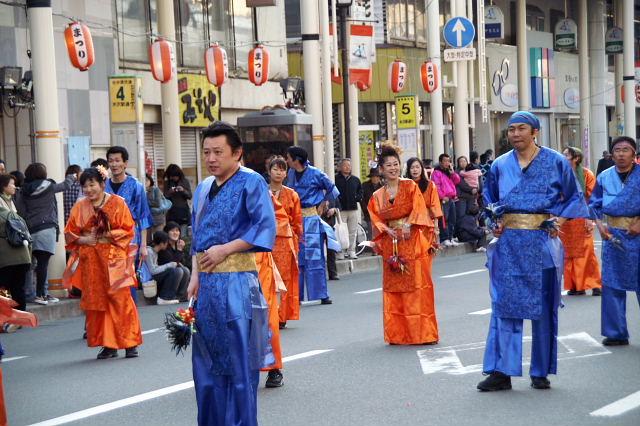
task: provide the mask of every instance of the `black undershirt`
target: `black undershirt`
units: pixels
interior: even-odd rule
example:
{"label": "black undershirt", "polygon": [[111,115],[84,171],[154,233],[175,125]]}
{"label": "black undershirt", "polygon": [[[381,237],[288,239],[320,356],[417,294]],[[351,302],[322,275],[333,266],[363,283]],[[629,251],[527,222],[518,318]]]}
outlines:
{"label": "black undershirt", "polygon": [[299,181],[302,177],[304,173],[307,169],[308,168],[304,167],[306,168],[299,172],[298,171],[294,171],[296,179],[296,181]]}
{"label": "black undershirt", "polygon": [[208,196],[209,201],[213,200],[226,184],[228,182],[237,174],[240,169],[240,166],[227,180],[220,185],[219,186],[215,180],[210,189]]}
{"label": "black undershirt", "polygon": [[113,190],[114,194],[118,194],[119,190],[124,183],[124,181],[122,182],[117,183],[112,180],[111,182],[111,186]]}
{"label": "black undershirt", "polygon": [[623,183],[624,184],[629,175],[632,173],[635,167],[635,165],[633,165],[631,169],[629,171],[625,172],[619,172],[616,170],[617,173],[620,179]]}

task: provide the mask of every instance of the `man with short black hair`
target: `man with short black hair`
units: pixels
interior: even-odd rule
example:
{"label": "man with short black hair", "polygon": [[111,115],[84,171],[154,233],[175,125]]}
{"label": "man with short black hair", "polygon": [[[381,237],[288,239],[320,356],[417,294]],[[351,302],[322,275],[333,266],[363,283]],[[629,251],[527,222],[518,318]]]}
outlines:
{"label": "man with short black hair", "polygon": [[351,259],[357,259],[355,250],[357,226],[359,221],[358,204],[362,199],[363,193],[361,182],[358,177],[352,175],[351,159],[345,158],[339,162],[339,172],[335,177],[335,185],[340,193],[339,198],[339,206],[340,216],[347,224],[349,232],[349,246],[347,252],[347,256]]}
{"label": "man with short black hair", "polygon": [[605,150],[602,154],[602,157],[598,162],[596,174],[596,177],[602,172],[607,169],[611,167],[615,164],[611,154],[610,152]]}

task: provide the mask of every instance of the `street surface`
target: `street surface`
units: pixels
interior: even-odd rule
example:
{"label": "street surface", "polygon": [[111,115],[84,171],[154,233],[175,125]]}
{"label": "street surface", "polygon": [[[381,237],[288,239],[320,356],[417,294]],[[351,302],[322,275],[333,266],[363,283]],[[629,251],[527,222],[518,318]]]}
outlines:
{"label": "street surface", "polygon": [[[640,425],[640,315],[635,295],[628,295],[628,316],[631,346],[606,348],[600,345],[600,297],[564,296],[565,306],[560,312],[559,376],[550,376],[552,390],[534,390],[529,387],[528,366],[522,370],[526,377],[513,379],[513,391],[480,394],[475,387],[483,377],[480,372],[489,316],[488,276],[483,253],[437,259],[434,265],[437,310],[441,340],[438,346],[389,346],[384,343],[382,333],[380,273],[359,273],[329,283],[334,305],[325,306],[304,304],[301,321],[291,322],[282,333],[285,387],[265,390],[263,373],[258,396],[261,426],[308,425],[630,425]],[[5,394],[11,426],[70,424],[85,425],[196,425],[196,407],[191,372],[190,351],[186,357],[172,355],[161,328],[164,314],[174,307],[146,306],[140,309],[145,341],[138,359],[125,359],[122,350],[118,359],[96,361],[97,349],[85,347],[82,317],[45,323],[38,328],[1,336],[7,353],[3,365]],[[531,345],[525,342],[524,355],[528,357]]]}

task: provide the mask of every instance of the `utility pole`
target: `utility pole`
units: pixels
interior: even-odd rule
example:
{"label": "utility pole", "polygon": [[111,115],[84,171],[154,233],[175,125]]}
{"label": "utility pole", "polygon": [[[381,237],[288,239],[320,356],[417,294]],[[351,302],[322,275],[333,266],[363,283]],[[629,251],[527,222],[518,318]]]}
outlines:
{"label": "utility pole", "polygon": [[[166,164],[176,164],[182,168],[180,136],[179,108],[177,74],[169,81],[165,83],[161,83],[161,106],[162,130]],[[176,39],[174,5],[173,0],[157,0],[158,30],[159,34],[172,45],[175,53],[176,51]],[[144,156],[140,160],[140,166],[144,171]]]}
{"label": "utility pole", "polygon": [[312,126],[313,160],[314,166],[322,170],[324,169],[324,143],[325,137],[323,129],[323,119],[320,56],[318,6],[318,0],[305,0],[300,3],[302,40],[303,50],[304,84],[305,96],[305,111],[312,116]]}
{"label": "utility pole", "polygon": [[320,28],[322,36],[321,43],[321,47],[322,55],[321,59],[322,65],[322,104],[324,127],[324,133],[325,165],[324,169],[326,174],[332,179],[335,175],[334,157],[333,124],[331,76],[331,49],[330,45],[331,41],[329,34],[329,13],[327,4],[319,1]]}
{"label": "utility pole", "polygon": [[526,0],[517,0],[516,9],[516,32],[518,76],[518,102],[520,110],[530,110],[531,105],[530,100],[530,87],[528,60],[529,50],[527,47],[526,10]]}
{"label": "utility pole", "polygon": [[[53,32],[51,0],[27,0],[27,8],[31,46],[31,59],[35,108],[34,113],[35,126],[33,130],[35,135],[37,160],[46,164],[48,177],[58,181],[64,179],[64,161],[59,126],[59,117],[55,50]],[[66,297],[67,293],[62,284],[62,277],[65,265],[65,255],[64,242],[61,237],[57,243],[55,253],[49,265],[49,290],[52,295]],[[58,195],[56,199],[58,207],[58,222],[64,224],[62,196]]]}
{"label": "utility pole", "polygon": [[[468,65],[467,61],[459,61],[452,65],[458,68],[456,86],[454,90],[454,152],[456,157],[464,156],[469,157],[469,136],[468,81]],[[466,0],[455,0],[455,4],[456,16],[466,16],[465,6]]]}
{"label": "utility pole", "polygon": [[579,81],[580,103],[580,125],[579,144],[583,152],[585,164],[588,168],[590,155],[589,139],[590,133],[590,80],[588,40],[588,21],[587,0],[580,0],[579,5],[579,12],[578,27],[579,35],[578,39],[579,61]]}
{"label": "utility pole", "polygon": [[341,42],[342,58],[342,87],[343,91],[344,125],[344,135],[346,151],[345,157],[349,157],[352,156],[350,143],[351,139],[351,131],[350,127],[351,119],[351,111],[349,99],[349,56],[347,14],[347,7],[340,7],[340,30],[341,34],[340,38]]}
{"label": "utility pole", "polygon": [[634,0],[624,0],[623,7],[623,67],[624,101],[624,134],[636,140],[636,108],[635,85],[634,40]]}
{"label": "utility pole", "polygon": [[442,85],[441,76],[442,72],[440,46],[439,1],[437,0],[428,1],[427,14],[428,21],[427,32],[428,54],[438,70],[437,75],[437,87],[430,95],[430,114],[431,128],[432,150],[429,157],[434,159],[444,152],[444,139],[442,101]]}

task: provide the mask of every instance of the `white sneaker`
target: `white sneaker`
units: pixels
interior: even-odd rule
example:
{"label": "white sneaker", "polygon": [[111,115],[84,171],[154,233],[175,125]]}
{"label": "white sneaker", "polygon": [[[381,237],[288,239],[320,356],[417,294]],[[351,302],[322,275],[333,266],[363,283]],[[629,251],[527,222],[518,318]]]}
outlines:
{"label": "white sneaker", "polygon": [[166,300],[159,297],[157,299],[157,305],[165,305],[178,304],[179,302],[180,301],[175,299],[171,300]]}
{"label": "white sneaker", "polygon": [[453,240],[444,240],[442,244],[443,246],[447,247],[451,247],[455,244],[451,241]]}
{"label": "white sneaker", "polygon": [[459,243],[459,241],[457,237],[456,237],[452,239],[452,242],[457,243]]}
{"label": "white sneaker", "polygon": [[451,240],[452,247],[453,246],[459,246],[463,244],[463,243],[458,242],[457,239],[455,239]]}
{"label": "white sneaker", "polygon": [[477,252],[485,252],[487,251],[485,247],[480,247],[475,250]]}
{"label": "white sneaker", "polygon": [[358,258],[355,252],[351,253],[349,255],[350,260],[351,259],[358,259]]}
{"label": "white sneaker", "polygon": [[37,296],[34,300],[34,303],[42,305],[48,305],[48,302],[46,298],[44,297]]}
{"label": "white sneaker", "polygon": [[50,295],[46,295],[45,298],[49,303],[55,303],[59,302],[59,299]]}

